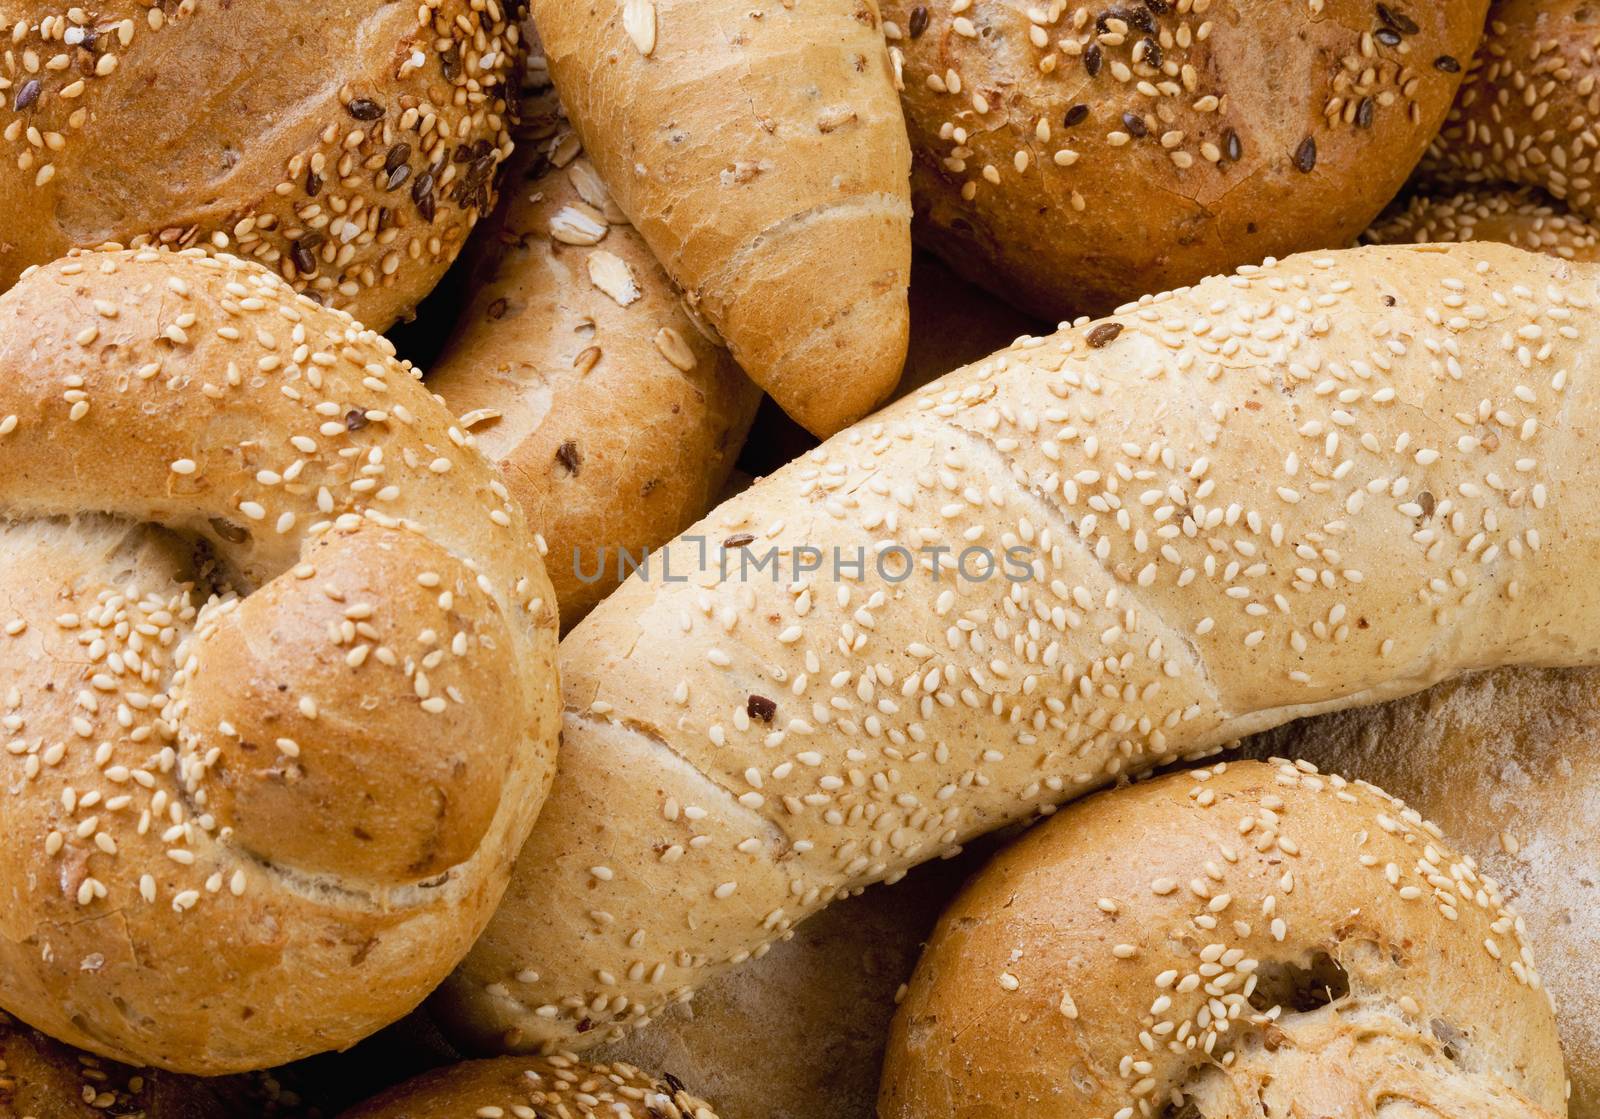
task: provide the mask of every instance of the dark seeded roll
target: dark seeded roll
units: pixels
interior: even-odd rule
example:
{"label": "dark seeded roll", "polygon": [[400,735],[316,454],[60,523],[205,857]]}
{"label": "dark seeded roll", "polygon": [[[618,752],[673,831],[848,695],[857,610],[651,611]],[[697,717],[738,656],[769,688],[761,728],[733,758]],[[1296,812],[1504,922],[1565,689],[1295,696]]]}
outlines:
{"label": "dark seeded roll", "polygon": [[219,248],[261,262],[312,296],[381,331],[405,314],[438,282],[478,218],[492,207],[494,171],[510,150],[508,97],[522,52],[518,0],[419,0],[414,4],[385,0],[260,0],[234,5],[188,0],[109,0],[91,9],[38,0],[0,0],[0,24],[10,32],[0,71],[0,289],[12,287],[24,269],[102,243]]}
{"label": "dark seeded roll", "polygon": [[1274,256],[1349,244],[1397,193],[1441,123],[1482,32],[1487,0],[1391,0],[1137,0],[1085,5],[1072,0],[886,0],[883,9],[914,147],[913,188],[919,239],[975,281],[1045,318],[1104,313],[1120,303]]}

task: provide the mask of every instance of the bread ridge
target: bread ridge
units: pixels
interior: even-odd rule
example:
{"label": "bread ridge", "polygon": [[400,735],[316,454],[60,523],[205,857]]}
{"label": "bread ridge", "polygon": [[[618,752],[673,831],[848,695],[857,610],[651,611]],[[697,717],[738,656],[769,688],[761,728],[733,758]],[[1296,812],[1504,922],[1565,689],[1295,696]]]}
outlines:
{"label": "bread ridge", "polygon": [[1082,792],[1305,714],[1400,696],[1457,672],[1496,663],[1576,664],[1593,660],[1599,595],[1585,576],[1600,549],[1600,503],[1584,499],[1581,430],[1596,406],[1592,328],[1599,271],[1495,245],[1364,248],[1289,258],[1129,305],[1113,319],[1022,342],[927,387],[729,501],[679,541],[680,572],[693,568],[693,535],[726,545],[870,549],[882,541],[1034,547],[1030,580],[859,582],[822,577],[668,582],[661,569],[629,581],[562,644],[566,736],[551,801],[521,858],[506,903],[437,1003],[446,1019],[478,1044],[521,1048],[594,1043],[638,1024],[718,970],[745,959],[844,890],[886,879],[1002,824],[1033,817]]}

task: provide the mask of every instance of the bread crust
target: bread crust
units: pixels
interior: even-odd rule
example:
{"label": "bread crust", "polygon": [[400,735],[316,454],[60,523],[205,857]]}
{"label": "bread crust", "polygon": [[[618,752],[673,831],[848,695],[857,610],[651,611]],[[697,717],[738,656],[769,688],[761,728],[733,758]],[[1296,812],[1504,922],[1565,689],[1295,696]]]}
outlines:
{"label": "bread crust", "polygon": [[409,312],[443,276],[479,216],[492,210],[495,168],[510,153],[509,116],[521,54],[520,1],[394,0],[255,0],[247,5],[198,0],[109,0],[90,12],[36,0],[0,3],[0,24],[12,30],[0,67],[0,292],[14,284],[25,268],[55,259],[72,248],[104,245],[216,248],[259,261],[316,298],[381,331]]}
{"label": "bread crust", "polygon": [[1374,5],[1367,0],[1164,0],[1091,6],[1060,0],[977,0],[967,5],[885,0],[884,13],[912,138],[917,237],[967,277],[1052,323],[1079,314],[1104,315],[1121,303],[1271,257],[1351,244],[1398,192],[1444,118],[1482,31],[1487,0]]}
{"label": "bread crust", "polygon": [[33,272],[0,300],[0,676],[0,721],[6,744],[0,863],[0,1005],[56,1038],[125,1063],[209,1074],[260,1068],[351,1044],[413,1008],[466,950],[490,914],[551,779],[556,732],[555,605],[523,516],[497,475],[382,337],[300,296],[265,270],[233,258],[145,251],[78,255]]}
{"label": "bread crust", "polygon": [[1596,120],[1600,113],[1600,70],[1595,63],[1600,34],[1593,8],[1579,0],[1496,0],[1490,8],[1486,33],[1459,94],[1420,168],[1419,177],[1436,191],[1507,184],[1540,188],[1587,220],[1600,220],[1600,198],[1592,171]]}
{"label": "bread crust", "polygon": [[544,543],[564,629],[571,627],[620,582],[621,550],[636,558],[675,536],[708,511],[732,470],[762,395],[716,338],[691,317],[661,266],[625,219],[548,92],[528,105],[518,153],[508,165],[504,203],[479,234],[482,247],[475,255],[475,293],[427,381],[472,431],[480,449],[499,466]]}
{"label": "bread crust", "polygon": [[577,1119],[718,1119],[710,1106],[685,1090],[681,1082],[669,1075],[653,1076],[625,1063],[590,1065],[566,1054],[543,1058],[513,1058],[468,1062],[424,1074],[347,1113],[343,1119],[456,1119],[462,1115],[532,1117],[548,1114]]}
{"label": "bread crust", "polygon": [[[1585,574],[1600,558],[1600,502],[1588,497],[1586,428],[1600,401],[1595,369],[1597,270],[1499,245],[1376,247],[1298,257],[1145,301],[1116,318],[1028,341],[938,381],[752,487],[679,539],[674,565],[628,581],[562,642],[565,718],[560,774],[496,919],[440,995],[440,1011],[476,1044],[527,1048],[592,1044],[638,1024],[838,897],[1097,787],[1308,713],[1394,698],[1482,664],[1587,664],[1600,654],[1600,594]],[[938,580],[924,551],[911,577],[882,546],[946,547]],[[1026,578],[1006,578],[1005,549],[1025,546]],[[957,549],[988,545],[995,571],[974,557],[961,577]],[[822,550],[821,570],[800,570],[802,545]],[[779,572],[753,564],[778,547]]]}
{"label": "bread crust", "polygon": [[876,0],[579,0],[536,0],[532,7],[553,76],[585,149],[619,205],[693,306],[724,338],[740,366],[806,428],[829,436],[885,400],[898,380],[906,349],[910,241],[909,145],[884,46]]}
{"label": "bread crust", "polygon": [[1394,703],[1307,720],[1255,738],[1245,746],[1256,757],[1298,750],[1316,764],[1384,785],[1430,817],[1479,859],[1483,873],[1492,877],[1515,902],[1539,955],[1541,970],[1554,1000],[1572,1088],[1570,1111],[1577,1116],[1593,1115],[1600,1106],[1600,996],[1591,964],[1600,948],[1600,885],[1592,874],[1595,801],[1600,792],[1600,674],[1593,670],[1505,669],[1474,675]]}
{"label": "bread crust", "polygon": [[1562,1116],[1566,1112],[1561,1054],[1549,1001],[1538,985],[1518,920],[1496,885],[1416,812],[1372,787],[1285,762],[1269,765],[1245,762],[1198,769],[1086,798],[1029,833],[977,876],[941,919],[894,1023],[878,1110],[883,1119],[1156,1115],[1164,1108],[1209,1119],[1334,1115]]}
{"label": "bread crust", "polygon": [[1447,196],[1415,195],[1399,210],[1375,223],[1362,237],[1367,244],[1458,243],[1472,241],[1493,241],[1570,260],[1589,262],[1600,260],[1600,228],[1573,214],[1562,205],[1533,190],[1474,189]]}

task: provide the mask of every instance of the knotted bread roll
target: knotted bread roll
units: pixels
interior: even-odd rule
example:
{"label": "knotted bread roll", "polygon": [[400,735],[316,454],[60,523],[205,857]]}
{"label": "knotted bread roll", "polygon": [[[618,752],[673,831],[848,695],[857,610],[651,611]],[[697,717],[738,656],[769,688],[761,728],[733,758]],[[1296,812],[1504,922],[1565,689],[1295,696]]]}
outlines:
{"label": "knotted bread roll", "polygon": [[110,0],[89,8],[36,0],[0,0],[0,24],[8,33],[0,73],[0,289],[10,287],[27,266],[43,264],[78,246],[208,246],[259,261],[311,295],[380,331],[411,310],[442,277],[477,219],[492,209],[495,169],[511,148],[508,117],[521,55],[520,0],[259,0],[236,5],[205,0]]}
{"label": "knotted bread roll", "polygon": [[1440,684],[1427,692],[1392,703],[1295,723],[1247,742],[1246,749],[1257,758],[1288,749],[1304,749],[1308,761],[1383,785],[1428,815],[1472,853],[1515,901],[1551,987],[1572,1085],[1571,1110],[1576,1116],[1600,1115],[1600,990],[1593,961],[1600,956],[1600,874],[1596,873],[1595,822],[1600,805],[1600,673],[1594,670],[1502,669]]}
{"label": "knotted bread roll", "polygon": [[1593,664],[1600,653],[1600,500],[1588,468],[1591,429],[1600,417],[1600,269],[1493,245],[1369,248],[1294,258],[1142,301],[1114,318],[1027,341],[950,375],[843,434],[722,506],[675,545],[671,564],[629,581],[566,638],[561,656],[566,714],[559,777],[495,920],[446,988],[439,1007],[478,1043],[522,1047],[582,1044],[612,1036],[747,957],[846,890],[899,875],[971,838],[1143,769],[1196,754],[1300,715],[1400,696],[1469,668],[1506,663]]}
{"label": "knotted bread roll", "polygon": [[383,338],[295,293],[279,278],[234,258],[146,251],[78,255],[33,272],[0,300],[0,734],[5,795],[0,797],[0,1005],[59,1040],[129,1063],[209,1074],[260,1067],[352,1043],[414,1007],[464,953],[494,908],[551,777],[556,733],[555,605],[523,516],[485,460]]}
{"label": "knotted bread roll", "polygon": [[882,1119],[1192,1116],[1196,1119],[1282,1119],[1304,1115],[1531,1119],[1566,1115],[1565,1082],[1553,1015],[1517,918],[1495,883],[1416,812],[1368,784],[1318,774],[1308,763],[1223,763],[1087,798],[1027,835],[977,875],[942,918],[894,1022],[879,1104]]}
{"label": "knotted bread roll", "polygon": [[424,1074],[347,1113],[342,1119],[450,1119],[471,1114],[486,1119],[541,1119],[545,1116],[558,1116],[562,1119],[718,1119],[711,1107],[691,1094],[671,1075],[654,1077],[626,1064],[587,1064],[565,1054],[539,1059],[509,1058],[465,1063]]}

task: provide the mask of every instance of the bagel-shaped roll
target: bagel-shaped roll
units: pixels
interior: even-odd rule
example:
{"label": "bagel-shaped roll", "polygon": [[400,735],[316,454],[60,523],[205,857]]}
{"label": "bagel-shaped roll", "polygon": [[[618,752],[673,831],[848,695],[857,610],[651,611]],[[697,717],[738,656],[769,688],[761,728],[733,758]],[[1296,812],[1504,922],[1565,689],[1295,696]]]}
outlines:
{"label": "bagel-shaped roll", "polygon": [[670,1074],[655,1077],[626,1064],[588,1064],[566,1055],[558,1054],[543,1058],[510,1058],[468,1062],[426,1073],[346,1113],[343,1119],[456,1119],[463,1116],[500,1119],[718,1119],[711,1107],[685,1090],[683,1084]]}
{"label": "bagel-shaped roll", "polygon": [[414,1008],[466,951],[490,916],[551,779],[557,730],[556,609],[529,528],[489,463],[382,337],[300,295],[268,271],[234,258],[149,250],[77,255],[31,273],[0,300],[0,835],[0,1006],[61,1041],[128,1063],[206,1074],[261,1068],[353,1043]]}
{"label": "bagel-shaped roll", "polygon": [[1099,795],[1068,807],[1006,851],[975,878],[941,919],[895,1019],[879,1104],[881,1119],[1066,1119],[1361,1117],[1530,1117],[1566,1115],[1565,1082],[1554,1017],[1517,917],[1495,883],[1416,812],[1371,785],[1319,774],[1308,763],[1216,764]]}
{"label": "bagel-shaped roll", "polygon": [[504,203],[481,231],[474,295],[428,380],[498,466],[548,549],[547,564],[566,629],[577,622],[622,580],[622,552],[637,558],[675,536],[708,511],[732,470],[762,394],[697,322],[643,240],[619,210],[549,94],[528,106],[528,131],[509,167]]}
{"label": "bagel-shaped roll", "polygon": [[0,292],[13,285],[25,268],[111,242],[135,248],[206,246],[258,261],[309,294],[380,331],[410,311],[443,276],[477,219],[492,209],[495,171],[511,148],[508,101],[521,57],[520,0],[349,0],[218,2],[211,0],[109,0],[83,7],[44,0],[0,0],[6,47],[0,54]]}
{"label": "bagel-shaped roll", "polygon": [[1569,260],[1589,262],[1600,260],[1600,229],[1534,191],[1472,190],[1445,197],[1414,195],[1402,210],[1383,218],[1365,233],[1362,240],[1374,244],[1462,243],[1472,241],[1495,241]]}

